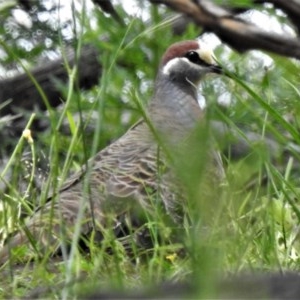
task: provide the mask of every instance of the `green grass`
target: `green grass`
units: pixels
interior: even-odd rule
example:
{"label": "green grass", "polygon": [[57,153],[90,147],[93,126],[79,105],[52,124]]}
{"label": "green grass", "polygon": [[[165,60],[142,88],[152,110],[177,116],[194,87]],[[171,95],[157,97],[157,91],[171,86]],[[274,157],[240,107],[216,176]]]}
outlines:
{"label": "green grass", "polygon": [[[193,141],[184,157],[176,157],[176,167],[189,196],[184,206],[185,216],[182,228],[172,228],[158,206],[154,207],[155,215],[146,215],[147,225],[154,245],[152,250],[142,251],[133,247],[131,255],[127,255],[121,243],[114,240],[111,230],[107,230],[102,246],[89,242],[90,253],[81,253],[73,243],[70,260],[45,257],[41,260],[25,263],[18,266],[6,265],[0,271],[0,297],[20,297],[40,292],[41,297],[64,299],[90,292],[94,289],[137,289],[143,286],[158,284],[167,280],[201,282],[202,286],[199,297],[214,295],[215,280],[221,275],[257,271],[297,270],[299,263],[299,184],[297,167],[299,154],[291,145],[299,143],[298,113],[300,100],[294,70],[298,70],[292,62],[274,56],[274,69],[264,73],[240,71],[237,66],[242,65],[245,58],[232,54],[232,62],[237,64],[235,77],[222,79],[234,103],[228,108],[220,108],[216,103],[216,97],[222,93],[217,83],[205,82],[203,90],[208,99],[207,120],[220,120],[230,127],[229,135],[218,140],[216,147],[227,148],[232,133],[248,142],[249,149],[246,155],[236,160],[229,155],[223,157],[226,168],[226,180],[217,188],[207,177],[202,166],[208,157],[203,145],[207,146],[210,135],[207,128],[199,128]],[[151,94],[151,86],[143,92],[135,73],[119,67],[115,62],[121,57],[131,63],[136,52],[136,60],[143,63],[136,40],[145,38],[147,47],[156,49],[149,32],[144,27],[141,35],[136,37],[132,31],[124,32],[117,48],[112,48],[113,42],[101,46],[118,50],[103,57],[103,72],[100,87],[84,93],[76,92],[75,83],[76,66],[69,70],[70,78],[64,109],[60,113],[49,107],[51,128],[29,144],[34,163],[41,149],[45,149],[50,161],[50,174],[41,194],[34,199],[30,195],[37,194],[30,176],[26,189],[20,192],[18,184],[20,154],[26,149],[26,140],[20,139],[1,177],[12,167],[13,173],[8,192],[2,196],[2,208],[0,218],[3,238],[22,225],[20,218],[21,213],[30,214],[32,202],[43,202],[49,189],[58,189],[61,183],[57,178],[65,179],[91,156],[125,131],[142,114],[142,107],[136,99],[142,99]],[[94,134],[86,136],[84,130],[90,121],[89,114],[96,110],[97,116]],[[266,148],[262,142],[269,136],[278,144],[280,154],[276,155]],[[72,135],[64,137],[60,131],[63,120],[67,120]],[[261,136],[261,141],[249,141],[246,134],[251,130]],[[72,115],[76,110],[86,117],[77,124]],[[153,67],[142,75],[149,80],[153,77]],[[125,110],[129,115],[129,121],[124,125],[122,118]],[[292,156],[283,159],[284,150],[289,150]],[[94,39],[93,33],[88,31],[86,39]],[[78,229],[73,240],[80,238]],[[124,88],[126,79],[130,82],[129,87]],[[118,101],[123,90],[124,101]],[[20,251],[19,255],[24,261],[24,251]],[[167,37],[163,43],[169,43],[172,39]],[[85,102],[85,98],[93,99],[92,103]],[[285,81],[280,80],[281,73],[285,75]],[[170,235],[171,232],[176,236],[175,242]],[[115,39],[118,34],[110,32]],[[79,41],[77,52],[82,46]]]}
{"label": "green grass", "polygon": [[[188,221],[181,230],[175,231],[182,238],[183,244],[169,244],[168,233],[162,235],[166,240],[158,242],[156,238],[158,227],[160,232],[167,231],[163,224],[159,225],[159,218],[149,219],[148,226],[155,242],[153,251],[147,255],[134,251],[133,257],[128,257],[121,245],[114,241],[109,233],[104,243],[113,248],[114,254],[107,254],[103,247],[91,246],[91,253],[87,256],[74,251],[71,261],[50,262],[46,261],[30,263],[17,267],[11,266],[0,274],[3,285],[1,292],[2,296],[21,296],[30,294],[36,288],[45,287],[44,292],[51,293],[49,297],[66,298],[82,292],[82,284],[89,292],[91,287],[116,288],[134,288],[169,280],[185,281],[191,279],[204,282],[203,297],[210,295],[213,289],[213,278],[228,272],[234,274],[244,271],[263,270],[297,270],[299,243],[297,236],[297,225],[299,221],[298,188],[292,173],[294,161],[290,159],[280,173],[261,147],[254,145],[248,156],[236,161],[227,161],[227,182],[215,193],[203,196],[201,182],[205,174],[200,173],[189,164],[180,166],[182,179],[186,181],[190,196],[187,205]],[[17,189],[13,188],[7,197],[11,202],[5,201],[6,213],[1,215],[1,221],[10,224],[9,230],[18,226],[17,213],[25,204],[24,195],[17,195]],[[57,170],[51,170],[49,182],[54,182],[55,174],[68,174],[72,159],[74,146],[78,140],[77,130],[74,130],[65,163],[57,165]],[[266,127],[275,126],[268,120],[272,118],[278,121],[279,112],[269,109]],[[25,145],[21,140],[16,149],[17,153]],[[186,247],[185,255],[179,255],[181,247]],[[53,138],[53,149],[58,146],[57,140]],[[263,109],[270,108],[264,101]],[[214,190],[213,186],[203,187]],[[14,152],[11,159],[16,158]],[[30,180],[28,187],[30,193]],[[281,126],[285,126],[284,120]]]}

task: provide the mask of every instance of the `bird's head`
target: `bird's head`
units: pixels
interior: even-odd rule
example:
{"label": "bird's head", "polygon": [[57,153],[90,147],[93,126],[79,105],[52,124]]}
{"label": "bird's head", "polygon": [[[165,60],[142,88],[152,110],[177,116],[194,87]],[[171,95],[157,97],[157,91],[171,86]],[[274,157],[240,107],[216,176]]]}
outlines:
{"label": "bird's head", "polygon": [[171,145],[176,144],[178,137],[182,138],[192,129],[203,116],[203,110],[199,107],[197,99],[198,95],[197,87],[202,77],[209,73],[222,73],[222,69],[217,64],[214,58],[213,52],[201,44],[197,41],[183,41],[171,45],[166,51],[162,58],[154,89],[154,94],[148,108],[149,113],[153,123],[162,133],[164,137],[168,136],[172,140]]}
{"label": "bird's head", "polygon": [[161,61],[160,68],[160,75],[171,81],[173,81],[182,84],[190,84],[197,85],[200,80],[205,74],[210,73],[222,73],[221,67],[217,65],[216,61],[215,61],[213,52],[206,46],[201,44],[197,41],[193,40],[189,40],[176,43],[170,46],[166,51]]}

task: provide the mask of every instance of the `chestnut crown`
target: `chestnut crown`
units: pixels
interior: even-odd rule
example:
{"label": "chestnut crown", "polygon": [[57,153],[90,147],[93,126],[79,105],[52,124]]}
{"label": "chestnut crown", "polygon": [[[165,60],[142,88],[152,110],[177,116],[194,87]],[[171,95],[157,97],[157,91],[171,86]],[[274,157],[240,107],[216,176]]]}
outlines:
{"label": "chestnut crown", "polygon": [[170,80],[174,81],[178,81],[189,82],[195,84],[202,78],[202,76],[208,73],[222,73],[221,67],[217,65],[216,61],[215,61],[213,52],[204,45],[200,45],[199,41],[189,40],[176,43],[170,46],[165,53],[162,58],[160,66],[160,72],[163,76],[167,76]]}

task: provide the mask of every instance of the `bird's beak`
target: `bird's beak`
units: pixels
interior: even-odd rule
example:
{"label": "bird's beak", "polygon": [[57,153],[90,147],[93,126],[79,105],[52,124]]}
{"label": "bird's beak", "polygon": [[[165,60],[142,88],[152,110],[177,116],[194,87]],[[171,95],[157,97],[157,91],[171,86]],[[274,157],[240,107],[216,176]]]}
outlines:
{"label": "bird's beak", "polygon": [[224,74],[223,68],[221,66],[217,65],[212,65],[211,64],[210,69],[212,73],[220,74]]}
{"label": "bird's beak", "polygon": [[222,67],[217,64],[217,60],[213,52],[210,48],[202,46],[197,52],[198,52],[199,56],[207,65],[212,73],[223,74],[224,74]]}

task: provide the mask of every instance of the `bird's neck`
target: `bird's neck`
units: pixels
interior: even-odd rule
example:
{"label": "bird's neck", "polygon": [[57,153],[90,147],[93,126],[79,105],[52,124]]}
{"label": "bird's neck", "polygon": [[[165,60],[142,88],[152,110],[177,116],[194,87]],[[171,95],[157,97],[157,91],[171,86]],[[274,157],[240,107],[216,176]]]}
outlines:
{"label": "bird's neck", "polygon": [[180,83],[168,80],[162,76],[157,79],[155,89],[155,93],[153,98],[149,105],[149,116],[153,125],[162,135],[176,143],[178,139],[183,138],[193,130],[201,118],[202,118],[203,112],[199,106],[197,99],[197,91],[196,86],[194,86],[190,83],[186,82]]}

